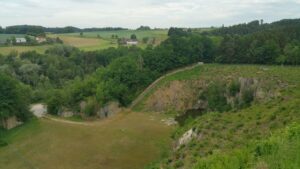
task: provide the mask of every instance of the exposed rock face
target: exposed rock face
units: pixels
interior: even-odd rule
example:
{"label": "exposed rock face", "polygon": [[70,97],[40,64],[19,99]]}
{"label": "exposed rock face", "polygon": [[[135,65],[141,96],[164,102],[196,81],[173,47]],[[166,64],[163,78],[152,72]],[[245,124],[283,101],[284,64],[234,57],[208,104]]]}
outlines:
{"label": "exposed rock face", "polygon": [[34,104],[36,105],[32,105],[30,110],[36,117],[41,118],[47,114],[47,106],[42,104]]}
{"label": "exposed rock face", "polygon": [[197,134],[194,129],[190,129],[190,130],[183,134],[183,135],[178,141],[176,145],[176,149],[180,148],[181,145],[185,145],[189,143],[193,138],[197,137]]}
{"label": "exposed rock face", "polygon": [[70,117],[74,116],[75,113],[71,111],[65,110],[67,111],[62,111],[64,112],[60,113],[60,116],[65,117]]}
{"label": "exposed rock face", "polygon": [[176,122],[174,118],[170,118],[161,120],[163,122],[167,125],[169,126],[176,125],[177,124],[177,120]]}
{"label": "exposed rock face", "polygon": [[107,118],[112,116],[120,112],[121,111],[123,110],[120,107],[118,102],[111,102],[109,103],[98,111],[97,114],[100,118]]}
{"label": "exposed rock face", "polygon": [[188,109],[192,109],[196,104],[198,100],[199,92],[199,87],[203,85],[202,81],[172,81],[169,85],[162,88],[155,92],[146,102],[145,110],[149,111],[153,111],[158,112],[166,111],[170,110],[181,111]]}
{"label": "exposed rock face", "polygon": [[84,112],[84,110],[86,107],[87,103],[85,101],[81,101],[79,107],[80,105],[80,112]]}
{"label": "exposed rock face", "polygon": [[17,127],[17,126],[22,124],[22,122],[18,121],[17,117],[15,116],[13,116],[8,118],[2,119],[1,123],[0,121],[0,126],[2,126],[4,128],[9,130],[13,128]]}
{"label": "exposed rock face", "polygon": [[[199,98],[202,92],[205,91],[211,82],[199,79],[198,80],[174,81],[167,85],[157,90],[145,101],[144,110],[145,111],[165,112],[170,111],[184,112],[188,110],[199,109],[205,110],[208,106],[208,102]],[[278,97],[280,94],[275,87],[270,88],[270,83],[278,83],[270,80],[269,81],[262,79],[259,80],[254,78],[245,78],[241,77],[237,79],[230,77],[223,77],[225,78],[219,82],[226,81],[224,88],[230,82],[234,80],[238,81],[240,85],[240,91],[234,96],[230,96],[229,93],[225,93],[226,98],[228,103],[233,107],[237,106],[242,100],[242,95],[245,91],[250,90],[253,92],[253,97],[254,101],[266,101],[270,98]]]}

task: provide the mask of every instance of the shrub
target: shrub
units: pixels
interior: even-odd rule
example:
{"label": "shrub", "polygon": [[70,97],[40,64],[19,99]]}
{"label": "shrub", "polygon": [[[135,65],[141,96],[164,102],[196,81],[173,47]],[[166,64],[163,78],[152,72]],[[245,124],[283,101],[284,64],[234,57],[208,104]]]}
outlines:
{"label": "shrub", "polygon": [[90,117],[93,116],[95,116],[98,108],[99,107],[97,102],[96,98],[92,97],[91,99],[90,97],[87,101],[86,107],[85,107],[83,111],[85,114],[86,115]]}
{"label": "shrub", "polygon": [[54,115],[58,115],[62,111],[62,107],[64,104],[64,100],[65,100],[62,92],[58,91],[59,90],[54,90],[47,101],[47,108],[49,113]]}
{"label": "shrub", "polygon": [[240,85],[239,81],[235,80],[236,81],[232,81],[228,86],[228,91],[230,96],[234,96],[238,93],[240,92]]}
{"label": "shrub", "polygon": [[254,93],[253,89],[249,88],[244,90],[243,89],[242,94],[241,107],[246,107],[250,106],[251,103],[254,99]]}
{"label": "shrub", "polygon": [[230,109],[230,105],[227,104],[227,100],[225,96],[225,89],[223,84],[219,83],[214,83],[210,85],[209,86],[206,93],[206,98],[208,102],[208,106],[210,110],[222,112],[226,111]]}

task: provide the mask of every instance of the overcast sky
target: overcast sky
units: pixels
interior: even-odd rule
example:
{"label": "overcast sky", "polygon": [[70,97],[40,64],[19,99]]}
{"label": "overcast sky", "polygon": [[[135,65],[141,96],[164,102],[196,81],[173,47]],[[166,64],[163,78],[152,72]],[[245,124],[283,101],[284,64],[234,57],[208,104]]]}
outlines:
{"label": "overcast sky", "polygon": [[49,27],[73,26],[82,27],[98,27],[117,26],[131,28],[135,28],[141,25],[148,25],[152,27],[168,27],[172,26],[185,27],[200,27],[228,25],[237,23],[246,22],[256,19],[263,19],[267,22],[278,20],[285,18],[300,18],[300,0],[0,0],[0,25],[3,27],[10,25],[29,24],[40,25]]}

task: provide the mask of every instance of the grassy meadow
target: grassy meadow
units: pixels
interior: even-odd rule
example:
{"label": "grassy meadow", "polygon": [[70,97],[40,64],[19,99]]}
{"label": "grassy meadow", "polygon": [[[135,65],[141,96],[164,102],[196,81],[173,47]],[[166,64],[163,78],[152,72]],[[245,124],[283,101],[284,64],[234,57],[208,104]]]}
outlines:
{"label": "grassy meadow", "polygon": [[6,135],[5,139],[10,145],[0,148],[0,169],[25,169],[29,168],[58,169],[80,169],[84,168],[93,169],[97,169],[101,168],[106,169],[138,169],[142,168],[147,164],[159,158],[166,149],[170,148],[170,133],[172,129],[160,121],[162,117],[156,114],[128,113],[122,113],[110,119],[94,122],[90,122],[86,125],[67,124],[61,122],[53,121],[46,119],[34,120],[23,126],[12,130]]}

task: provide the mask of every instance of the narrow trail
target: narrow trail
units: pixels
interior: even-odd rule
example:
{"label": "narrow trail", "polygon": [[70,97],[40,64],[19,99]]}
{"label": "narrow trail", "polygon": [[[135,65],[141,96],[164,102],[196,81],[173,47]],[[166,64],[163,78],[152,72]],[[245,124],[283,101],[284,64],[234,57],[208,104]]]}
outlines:
{"label": "narrow trail", "polygon": [[156,80],[143,91],[132,103],[129,108],[132,109],[144,98],[147,93],[153,89],[156,85],[158,83],[162,80],[167,77],[175,74],[181,72],[192,69],[198,66],[199,66],[198,62],[197,64],[195,64],[182,68],[176,69],[178,70],[171,71],[171,72],[166,74],[162,76]]}
{"label": "narrow trail", "polygon": [[78,122],[67,120],[55,118],[49,116],[45,116],[42,118],[49,120],[62,123],[76,125],[91,126],[95,125],[95,123],[93,122]]}

